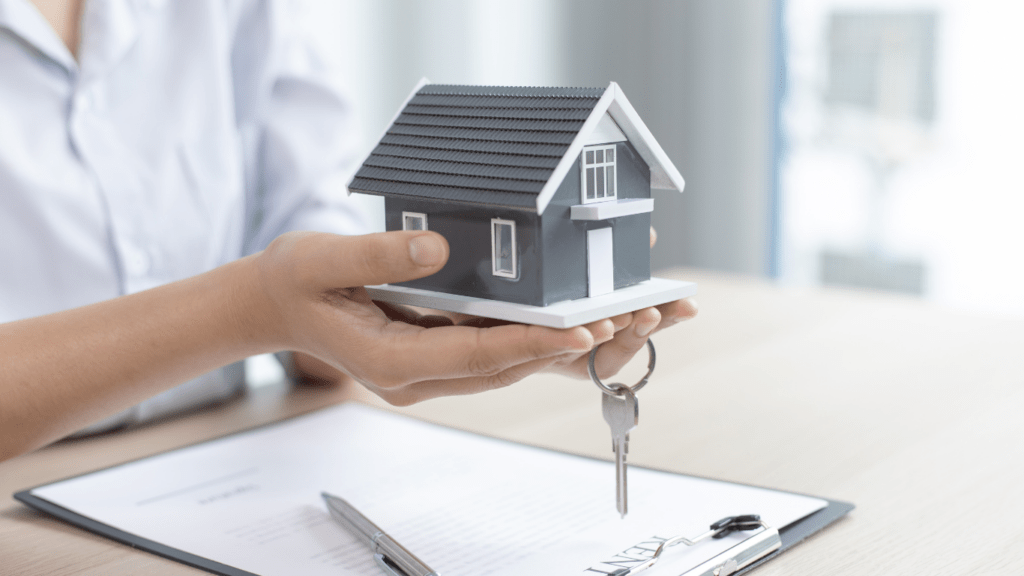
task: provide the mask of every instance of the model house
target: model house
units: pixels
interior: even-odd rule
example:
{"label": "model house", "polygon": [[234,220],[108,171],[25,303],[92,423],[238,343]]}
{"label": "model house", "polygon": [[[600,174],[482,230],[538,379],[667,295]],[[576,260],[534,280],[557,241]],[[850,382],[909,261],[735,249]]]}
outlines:
{"label": "model house", "polygon": [[682,191],[684,182],[615,82],[604,88],[462,86],[423,84],[414,92],[350,183],[350,191],[385,196],[387,230],[433,230],[446,237],[451,247],[450,260],[438,274],[399,285],[404,287],[537,306],[606,294],[650,280],[649,230],[653,203],[651,188]]}

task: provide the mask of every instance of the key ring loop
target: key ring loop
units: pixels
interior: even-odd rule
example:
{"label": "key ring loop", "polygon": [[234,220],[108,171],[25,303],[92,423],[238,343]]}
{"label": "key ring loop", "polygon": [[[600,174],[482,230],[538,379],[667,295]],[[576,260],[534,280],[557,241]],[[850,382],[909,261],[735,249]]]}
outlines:
{"label": "key ring loop", "polygon": [[[588,372],[593,382],[606,394],[614,396],[620,396],[625,394],[618,389],[622,385],[617,385],[613,388],[603,383],[597,375],[595,365],[596,354],[601,346],[597,346],[591,351],[588,361]],[[635,385],[628,388],[634,393],[638,392],[641,388],[647,384],[650,377],[653,373],[656,362],[656,352],[652,340],[648,339],[646,343],[649,353],[648,371]]]}

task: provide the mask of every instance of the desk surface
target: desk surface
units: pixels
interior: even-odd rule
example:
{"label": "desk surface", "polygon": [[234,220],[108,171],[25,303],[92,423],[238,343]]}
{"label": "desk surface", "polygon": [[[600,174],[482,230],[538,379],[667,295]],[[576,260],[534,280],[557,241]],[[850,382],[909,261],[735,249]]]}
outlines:
{"label": "desk surface", "polygon": [[[631,436],[631,462],[679,471],[829,497],[855,503],[858,509],[837,524],[755,572],[762,576],[802,573],[843,574],[941,574],[1024,573],[1024,497],[1024,353],[1024,320],[958,314],[907,299],[851,292],[780,289],[762,281],[689,271],[681,276],[699,282],[700,317],[655,338],[660,357],[653,382],[640,393],[641,425]],[[0,465],[0,573],[21,575],[120,574],[184,575],[205,573],[99,538],[23,507],[8,497],[16,490],[196,442],[331,404],[353,395],[380,406],[376,398],[344,388],[290,390],[281,386],[262,389],[235,403],[120,434],[62,443]],[[609,458],[607,428],[601,416],[599,393],[592,383],[544,375],[484,395],[436,400],[401,410],[414,416],[516,440]],[[625,370],[622,380],[632,380],[644,371],[645,358]]]}

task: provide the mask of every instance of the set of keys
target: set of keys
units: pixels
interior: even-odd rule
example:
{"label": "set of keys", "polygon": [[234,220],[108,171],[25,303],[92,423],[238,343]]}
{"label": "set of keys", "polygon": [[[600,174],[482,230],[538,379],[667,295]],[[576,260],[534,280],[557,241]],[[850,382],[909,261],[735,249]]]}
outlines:
{"label": "set of keys", "polygon": [[598,348],[591,351],[588,363],[589,374],[594,382],[602,391],[602,409],[603,415],[611,430],[613,451],[615,455],[616,479],[616,507],[622,518],[628,513],[627,468],[626,459],[628,454],[629,434],[637,427],[639,408],[636,393],[646,384],[653,373],[656,361],[656,355],[653,343],[648,338],[647,345],[650,356],[646,375],[636,384],[631,387],[618,383],[604,384],[596,374],[595,361]]}

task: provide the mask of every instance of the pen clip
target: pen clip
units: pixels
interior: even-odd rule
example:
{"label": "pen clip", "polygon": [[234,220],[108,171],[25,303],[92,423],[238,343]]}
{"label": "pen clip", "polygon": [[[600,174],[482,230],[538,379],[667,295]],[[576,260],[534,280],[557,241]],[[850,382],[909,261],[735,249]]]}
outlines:
{"label": "pen clip", "polygon": [[390,561],[387,557],[380,553],[376,553],[373,557],[377,565],[389,576],[409,576],[397,566]]}

